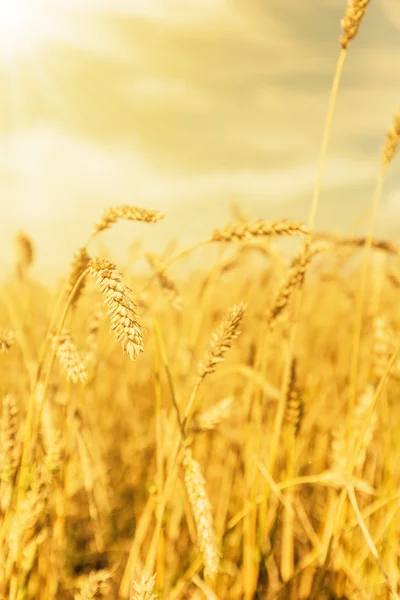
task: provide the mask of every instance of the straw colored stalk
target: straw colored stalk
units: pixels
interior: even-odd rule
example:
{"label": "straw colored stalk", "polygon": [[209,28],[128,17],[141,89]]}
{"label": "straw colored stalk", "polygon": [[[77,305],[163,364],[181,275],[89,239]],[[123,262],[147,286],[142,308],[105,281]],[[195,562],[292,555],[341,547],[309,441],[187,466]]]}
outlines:
{"label": "straw colored stalk", "polygon": [[250,223],[237,223],[228,225],[222,229],[216,229],[211,236],[211,241],[222,242],[229,242],[246,240],[250,240],[258,237],[283,236],[297,236],[307,234],[308,230],[302,223],[283,220],[270,223],[262,220],[260,220]]}
{"label": "straw colored stalk", "polygon": [[344,50],[348,49],[349,42],[357,35],[362,19],[364,16],[370,0],[348,0],[346,11],[341,21],[342,33],[340,40],[341,45]]}
{"label": "straw colored stalk", "polygon": [[143,329],[138,321],[135,309],[136,305],[128,295],[129,289],[125,284],[123,280],[123,276],[117,269],[115,265],[104,259],[94,258],[89,265],[90,271],[96,282],[97,282],[104,297],[104,303],[108,308],[108,314],[116,341],[121,343],[124,353],[128,354],[131,360],[135,360],[144,350],[142,333]]}
{"label": "straw colored stalk", "polygon": [[183,466],[184,470],[184,480],[193,515],[196,527],[198,545],[203,559],[205,580],[212,584],[214,583],[219,569],[220,558],[216,542],[216,538],[214,530],[211,504],[208,497],[205,485],[205,481],[199,463],[193,459],[191,450],[187,447],[184,452]]}
{"label": "straw colored stalk", "polygon": [[130,596],[130,600],[157,600],[158,596],[154,592],[155,583],[156,575],[150,576],[144,573],[139,579],[135,580],[132,584]]}
{"label": "straw colored stalk", "polygon": [[64,329],[58,336],[54,335],[52,340],[53,348],[58,359],[61,367],[68,379],[74,383],[80,382],[85,383],[87,380],[87,373],[85,367],[85,362],[81,353],[77,349],[70,333],[68,330]]}
{"label": "straw colored stalk", "polygon": [[227,313],[219,327],[212,335],[208,349],[204,359],[199,365],[199,375],[202,379],[207,375],[214,373],[218,364],[223,361],[226,353],[232,345],[232,343],[240,334],[239,328],[245,312],[246,306],[242,303],[235,306]]}
{"label": "straw colored stalk", "polygon": [[159,221],[164,218],[165,215],[159,211],[141,208],[128,205],[120,205],[107,208],[100,221],[95,225],[95,233],[98,233],[107,229],[120,220],[126,220],[150,223],[154,223]]}

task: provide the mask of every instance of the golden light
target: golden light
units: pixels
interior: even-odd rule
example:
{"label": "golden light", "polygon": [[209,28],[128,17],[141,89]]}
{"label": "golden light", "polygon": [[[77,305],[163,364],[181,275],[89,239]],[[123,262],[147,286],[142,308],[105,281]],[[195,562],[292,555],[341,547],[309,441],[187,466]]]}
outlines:
{"label": "golden light", "polygon": [[14,56],[28,51],[38,37],[37,20],[35,13],[35,4],[34,0],[0,0],[0,60],[7,58],[11,59]]}

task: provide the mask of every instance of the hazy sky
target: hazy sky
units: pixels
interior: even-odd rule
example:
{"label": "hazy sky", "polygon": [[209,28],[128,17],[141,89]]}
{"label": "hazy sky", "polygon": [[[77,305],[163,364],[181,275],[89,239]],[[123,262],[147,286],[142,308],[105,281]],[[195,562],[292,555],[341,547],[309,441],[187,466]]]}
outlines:
{"label": "hazy sky", "polygon": [[[37,241],[39,268],[65,267],[75,249],[83,242],[106,205],[124,203],[157,208],[167,212],[167,221],[154,227],[132,224],[122,227],[105,239],[124,251],[136,236],[143,236],[148,247],[157,251],[174,235],[186,244],[202,238],[216,226],[230,220],[229,205],[234,198],[252,218],[307,218],[321,136],[332,77],[339,51],[340,20],[346,4],[345,0],[107,0],[11,0],[24,12],[0,10],[0,143],[1,241],[0,268],[11,262],[12,237],[19,228],[27,231]],[[377,175],[379,154],[385,132],[400,101],[400,0],[372,0],[356,40],[351,44],[338,103],[317,226],[343,231],[362,225]],[[397,237],[400,224],[400,156],[396,158],[386,185],[379,223],[380,232]]]}

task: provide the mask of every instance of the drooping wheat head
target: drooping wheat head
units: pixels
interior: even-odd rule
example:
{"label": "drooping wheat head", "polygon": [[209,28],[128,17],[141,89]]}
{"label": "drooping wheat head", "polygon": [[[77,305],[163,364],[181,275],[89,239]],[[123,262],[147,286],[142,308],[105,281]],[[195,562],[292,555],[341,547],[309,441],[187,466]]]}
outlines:
{"label": "drooping wheat head", "polygon": [[119,220],[126,220],[150,223],[155,223],[163,219],[165,215],[159,211],[141,208],[128,205],[119,205],[117,206],[113,206],[106,209],[100,221],[95,225],[95,233],[98,233],[109,228]]}
{"label": "drooping wheat head", "polygon": [[143,329],[138,320],[136,313],[136,305],[127,294],[131,291],[126,285],[123,280],[123,276],[117,269],[115,265],[104,259],[95,258],[90,261],[89,269],[92,275],[99,286],[100,290],[104,297],[104,303],[108,308],[108,314],[116,341],[121,343],[124,353],[128,354],[131,360],[135,360],[144,350],[142,333]]}

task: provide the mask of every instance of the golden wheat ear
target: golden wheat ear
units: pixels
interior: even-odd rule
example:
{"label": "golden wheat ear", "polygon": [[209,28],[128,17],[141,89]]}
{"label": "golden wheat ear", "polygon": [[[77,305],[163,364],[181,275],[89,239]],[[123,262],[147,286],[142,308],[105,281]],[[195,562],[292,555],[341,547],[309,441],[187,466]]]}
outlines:
{"label": "golden wheat ear", "polygon": [[115,265],[104,259],[95,258],[90,261],[89,266],[90,271],[96,282],[99,285],[100,291],[104,297],[104,303],[108,308],[108,314],[116,341],[121,343],[124,353],[128,354],[131,360],[135,360],[144,350],[142,332],[143,334],[143,328],[138,321],[135,304],[128,295],[129,290],[123,280],[123,276],[117,269]]}

